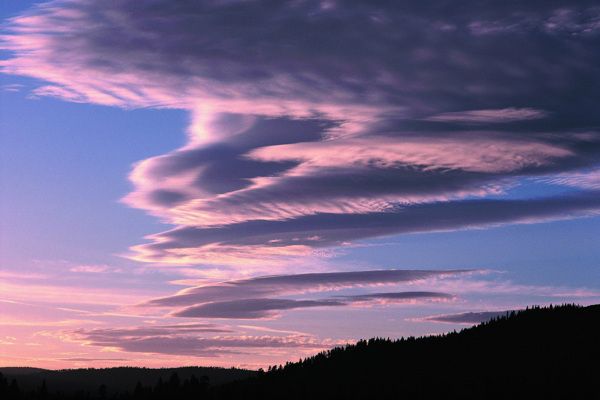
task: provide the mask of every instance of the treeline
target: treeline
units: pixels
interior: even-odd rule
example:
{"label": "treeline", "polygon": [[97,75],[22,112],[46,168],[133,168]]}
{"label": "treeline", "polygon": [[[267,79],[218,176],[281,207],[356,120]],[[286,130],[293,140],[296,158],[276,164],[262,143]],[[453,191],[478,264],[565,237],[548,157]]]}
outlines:
{"label": "treeline", "polygon": [[11,399],[29,400],[30,399],[101,400],[134,399],[196,399],[204,394],[211,385],[218,385],[236,380],[241,380],[257,375],[256,371],[233,368],[199,367],[190,367],[155,369],[131,367],[119,367],[115,368],[97,369],[92,368],[84,369],[51,371],[47,370],[35,370],[24,368],[0,368],[0,400]]}
{"label": "treeline", "polygon": [[125,392],[108,395],[105,387],[68,397],[62,397],[41,387],[29,393],[19,390],[17,382],[0,379],[0,399],[89,399],[219,399],[223,400],[282,399],[350,399],[363,398],[386,399],[434,399],[447,398],[476,399],[596,399],[600,390],[600,341],[598,337],[597,322],[600,318],[600,305],[585,307],[570,304],[556,307],[534,307],[518,312],[512,312],[476,326],[442,335],[417,338],[411,337],[394,340],[387,338],[374,338],[323,352],[295,363],[289,362],[282,366],[272,366],[249,378],[211,386],[206,378],[190,378],[182,380],[176,374],[151,386],[137,385],[133,393]]}
{"label": "treeline", "polygon": [[177,373],[173,373],[168,380],[164,381],[160,377],[155,386],[144,386],[138,381],[132,393],[126,391],[109,394],[107,384],[101,384],[95,391],[89,390],[80,390],[71,394],[57,390],[51,393],[44,379],[39,387],[34,390],[28,391],[20,390],[18,383],[14,377],[9,384],[8,379],[0,373],[0,399],[5,400],[105,400],[113,399],[118,400],[170,400],[177,399],[188,400],[203,398],[210,386],[210,380],[208,376],[204,375],[198,378],[193,374],[189,379],[181,380]]}
{"label": "treeline", "polygon": [[532,307],[520,312],[513,312],[474,327],[443,335],[418,338],[412,337],[391,340],[387,338],[374,338],[324,352],[295,363],[271,367],[258,377],[213,388],[210,394],[214,399],[349,399],[362,398],[385,399],[433,399],[450,398],[473,399],[577,399],[596,398],[600,392],[600,343],[597,327],[600,316],[600,306],[581,307],[573,304],[554,307]]}

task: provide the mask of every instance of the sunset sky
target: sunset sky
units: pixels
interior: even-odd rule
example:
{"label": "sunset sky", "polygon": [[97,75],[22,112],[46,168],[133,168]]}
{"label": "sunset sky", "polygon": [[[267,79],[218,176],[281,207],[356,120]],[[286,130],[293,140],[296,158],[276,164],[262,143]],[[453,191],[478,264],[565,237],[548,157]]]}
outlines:
{"label": "sunset sky", "polygon": [[0,366],[63,368],[126,366],[160,367],[194,365],[256,368],[293,361],[361,338],[415,336],[458,330],[511,309],[562,303],[594,304],[600,302],[600,8],[597,1],[307,1],[210,0],[204,1],[61,0],[49,2],[2,1],[0,13]]}

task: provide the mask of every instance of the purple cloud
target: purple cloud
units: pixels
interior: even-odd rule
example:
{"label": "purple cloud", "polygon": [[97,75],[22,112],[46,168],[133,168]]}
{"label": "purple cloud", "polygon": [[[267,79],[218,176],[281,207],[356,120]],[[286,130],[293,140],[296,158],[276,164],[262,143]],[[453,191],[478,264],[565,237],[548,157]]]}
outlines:
{"label": "purple cloud", "polygon": [[139,162],[129,176],[136,189],[123,200],[131,206],[145,210],[178,228],[148,237],[153,242],[134,247],[129,257],[139,261],[172,264],[261,265],[266,268],[315,253],[314,249],[341,246],[355,240],[388,235],[524,223],[597,215],[600,208],[596,186],[580,185],[567,197],[530,198],[517,201],[491,198],[525,177],[555,184],[547,177],[596,169],[600,163],[600,79],[598,75],[600,35],[599,8],[595,1],[555,1],[542,8],[535,2],[473,1],[458,9],[450,0],[431,6],[408,1],[336,2],[324,7],[322,1],[256,2],[202,2],[182,3],[163,0],[133,5],[128,0],[49,2],[10,20],[1,39],[3,48],[13,55],[0,63],[1,72],[33,77],[46,82],[33,93],[73,101],[127,107],[162,107],[187,109],[192,115],[187,144],[175,152]]}
{"label": "purple cloud", "polygon": [[[121,105],[174,105],[193,108],[194,102],[212,100],[213,107],[252,108],[252,114],[309,113],[306,101],[319,112],[342,104],[407,107],[412,111],[462,106],[460,110],[497,108],[487,106],[508,98],[542,102],[545,94],[554,94],[572,79],[582,78],[592,73],[597,54],[581,51],[581,45],[588,44],[572,33],[585,33],[584,39],[591,42],[598,37],[598,5],[593,1],[578,2],[558,1],[542,9],[532,0],[507,5],[496,1],[470,2],[469,6],[458,9],[449,1],[440,2],[434,7],[414,4],[408,1],[358,2],[335,3],[325,9],[320,1],[266,3],[260,2],[206,2],[181,5],[166,1],[132,6],[127,0],[52,2],[35,8],[25,15],[12,19],[10,34],[3,37],[5,47],[17,54],[2,64],[4,72],[34,76],[53,83],[44,93],[54,88],[63,92],[54,94],[72,100]],[[465,103],[476,104],[482,93],[488,94],[486,104],[464,108]],[[578,70],[568,62],[578,58]],[[532,40],[521,40],[524,34],[532,34]],[[79,67],[66,70],[65,65]]]}
{"label": "purple cloud", "polygon": [[[115,348],[125,352],[138,352],[154,354],[165,354],[204,357],[218,357],[225,354],[240,353],[254,349],[308,349],[316,351],[341,343],[329,341],[320,341],[312,337],[304,335],[276,336],[250,336],[238,335],[229,330],[220,330],[211,324],[182,324],[164,326],[158,329],[152,326],[144,326],[128,328],[105,328],[66,330],[59,333],[61,338],[75,342],[81,342],[93,346],[108,348]],[[209,333],[228,333],[233,334],[228,336],[203,336]],[[197,329],[190,328],[197,325]]]}
{"label": "purple cloud", "polygon": [[493,318],[504,316],[512,311],[520,311],[518,310],[506,310],[504,311],[494,311],[472,312],[467,312],[452,314],[446,314],[414,319],[412,321],[425,322],[436,322],[454,324],[467,324],[471,325],[489,321]]}
{"label": "purple cloud", "polygon": [[320,307],[336,307],[349,306],[357,304],[364,305],[375,303],[393,304],[412,301],[441,300],[448,300],[457,297],[451,294],[434,292],[394,292],[390,293],[378,293],[350,296],[340,296],[333,298],[317,300],[298,300],[265,298],[249,299],[215,302],[211,302],[185,308],[172,313],[171,316],[193,318],[240,319],[270,319],[278,316],[278,311]]}
{"label": "purple cloud", "polygon": [[379,301],[392,303],[397,302],[402,302],[412,300],[426,299],[437,300],[447,300],[456,298],[454,294],[436,292],[416,291],[412,291],[410,292],[397,292],[377,293],[349,296],[338,296],[335,298],[351,303]]}
{"label": "purple cloud", "polygon": [[[117,337],[125,336],[130,337],[157,336],[190,335],[194,335],[202,333],[229,333],[233,331],[214,324],[204,323],[192,323],[189,324],[154,325],[140,327],[122,328],[97,328],[92,330],[88,337],[92,338],[96,335],[95,339],[104,338],[108,338],[112,336]],[[82,329],[72,331],[76,333],[88,332]]]}
{"label": "purple cloud", "polygon": [[[219,257],[220,262],[234,261],[227,257],[251,258],[262,255],[266,264],[271,256],[279,261],[283,255],[308,255],[315,249],[342,245],[362,239],[400,234],[480,228],[519,223],[533,223],[598,215],[600,211],[600,196],[596,190],[562,196],[520,200],[491,199],[471,200],[460,200],[414,205],[406,207],[399,206],[387,212],[356,214],[320,214],[284,221],[253,221],[212,228],[181,227],[159,234],[150,236],[156,243],[135,246],[134,250],[139,254],[133,258],[145,261],[190,263],[194,260],[210,263],[205,257]],[[264,248],[271,249],[267,253]]]}
{"label": "purple cloud", "polygon": [[249,299],[207,303],[182,309],[171,314],[176,317],[199,318],[238,319],[259,319],[272,318],[278,315],[275,311],[317,307],[333,307],[346,305],[345,302],[329,300],[298,300],[278,299],[260,298],[258,299]]}
{"label": "purple cloud", "polygon": [[[174,295],[155,299],[139,304],[144,307],[177,307],[216,302],[246,301],[248,299],[259,299],[271,301],[268,297],[338,290],[350,288],[386,285],[404,283],[410,283],[433,278],[443,278],[476,272],[472,270],[449,270],[445,271],[419,270],[374,270],[372,271],[338,272],[328,273],[311,273],[291,275],[267,276],[231,281],[185,289]],[[285,310],[285,304],[291,305],[296,304],[283,299],[281,303],[277,303]],[[274,303],[263,303],[263,306]]]}
{"label": "purple cloud", "polygon": [[476,110],[457,112],[452,112],[444,113],[424,118],[424,120],[429,121],[464,123],[504,123],[545,118],[549,115],[542,110],[537,110],[526,108],[519,109],[513,108],[505,108],[507,109]]}

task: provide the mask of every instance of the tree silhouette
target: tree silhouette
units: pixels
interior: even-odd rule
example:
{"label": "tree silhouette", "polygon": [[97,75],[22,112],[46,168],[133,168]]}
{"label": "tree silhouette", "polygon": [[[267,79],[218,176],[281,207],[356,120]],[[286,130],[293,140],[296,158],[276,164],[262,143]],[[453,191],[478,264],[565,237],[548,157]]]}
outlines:
{"label": "tree silhouette", "polygon": [[101,384],[98,390],[98,395],[100,399],[106,399],[107,393],[107,388],[105,384]]}

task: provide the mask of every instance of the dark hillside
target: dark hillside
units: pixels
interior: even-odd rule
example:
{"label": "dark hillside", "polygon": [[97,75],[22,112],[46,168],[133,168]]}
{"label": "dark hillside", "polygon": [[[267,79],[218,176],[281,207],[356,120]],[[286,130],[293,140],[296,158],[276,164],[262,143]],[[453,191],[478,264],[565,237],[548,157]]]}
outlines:
{"label": "dark hillside", "polygon": [[[154,387],[158,381],[168,382],[175,373],[181,384],[192,378],[205,381],[211,385],[218,385],[236,380],[242,380],[256,375],[256,371],[207,367],[189,367],[154,369],[127,367],[119,367],[117,368],[95,369],[94,368],[84,369],[61,370],[57,371],[25,368],[0,368],[0,373],[10,382],[15,379],[20,390],[26,394],[40,389],[44,380],[46,384],[46,389],[49,394],[53,394],[59,391],[65,397],[78,397],[89,392],[91,397],[97,396],[100,386],[104,385],[106,389],[106,394],[108,398],[129,393],[134,393],[137,383],[144,387]],[[1,395],[0,400],[4,400]]]}
{"label": "dark hillside", "polygon": [[26,375],[34,374],[47,371],[49,370],[39,368],[25,367],[0,367],[0,372],[5,376],[10,376],[10,377]]}
{"label": "dark hillside", "polygon": [[517,398],[572,399],[597,398],[600,392],[600,342],[597,327],[600,320],[600,306],[581,307],[572,305],[556,307],[527,309],[462,331],[441,336],[397,340],[373,339],[322,353],[298,363],[289,363],[281,369],[276,368],[244,383],[236,383],[213,389],[214,398],[231,399],[346,399],[361,398],[384,399],[432,399],[451,398],[474,399],[513,399]]}
{"label": "dark hillside", "polygon": [[[287,363],[283,368],[271,367],[267,372],[212,368],[145,369],[123,368],[56,371],[44,371],[11,377],[0,376],[0,399],[58,399],[62,400],[97,399],[173,400],[182,399],[262,399],[435,399],[450,398],[475,399],[597,399],[600,392],[600,343],[597,326],[600,319],[600,305],[585,307],[565,305],[560,307],[534,308],[512,313],[468,329],[439,336],[394,340],[374,338],[324,352],[296,363]],[[36,378],[35,389],[26,388],[28,380]]]}

